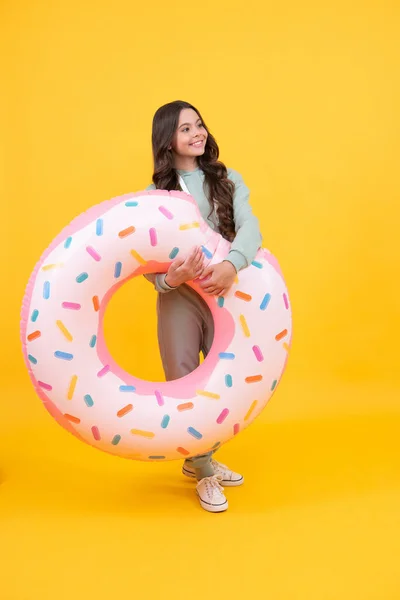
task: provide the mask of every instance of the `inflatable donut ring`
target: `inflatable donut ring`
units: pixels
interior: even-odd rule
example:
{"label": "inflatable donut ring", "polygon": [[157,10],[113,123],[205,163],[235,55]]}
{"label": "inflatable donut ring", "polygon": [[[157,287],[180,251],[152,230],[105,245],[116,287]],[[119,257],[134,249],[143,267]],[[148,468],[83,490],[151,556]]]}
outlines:
{"label": "inflatable donut ring", "polygon": [[240,271],[228,295],[221,297],[204,295],[196,282],[189,283],[206,301],[213,316],[215,327],[214,341],[208,356],[196,370],[181,379],[168,382],[152,382],[139,379],[125,372],[113,359],[106,346],[102,324],[107,304],[114,293],[130,278],[151,272],[165,272],[173,259],[188,252],[195,245],[201,245],[208,263],[219,263],[229,252],[230,244],[205,223],[193,198],[184,192],[170,192],[157,190],[126,195],[101,203],[78,217],[58,235],[37,264],[28,284],[23,303],[21,329],[24,356],[33,385],[45,406],[58,423],[81,440],[104,451],[127,458],[142,460],[168,460],[189,457],[217,448],[251,423],[262,411],[277,386],[286,365],[291,338],[291,313],[287,289],[277,261],[268,251],[261,249],[250,266]]}

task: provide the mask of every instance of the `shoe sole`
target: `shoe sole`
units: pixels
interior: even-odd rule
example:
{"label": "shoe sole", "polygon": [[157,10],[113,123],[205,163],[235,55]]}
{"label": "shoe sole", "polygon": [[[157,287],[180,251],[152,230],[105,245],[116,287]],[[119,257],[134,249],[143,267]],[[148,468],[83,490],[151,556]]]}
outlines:
{"label": "shoe sole", "polygon": [[[244,482],[244,477],[242,476],[243,477],[239,480],[235,481],[229,480],[222,480],[220,484],[224,487],[236,487],[242,485]],[[192,479],[196,479],[195,474],[192,473],[183,469],[182,470],[183,475]]]}
{"label": "shoe sole", "polygon": [[228,508],[228,501],[220,505],[213,505],[206,502],[202,500],[197,491],[196,491],[201,507],[208,512],[217,513],[223,512],[227,510]]}

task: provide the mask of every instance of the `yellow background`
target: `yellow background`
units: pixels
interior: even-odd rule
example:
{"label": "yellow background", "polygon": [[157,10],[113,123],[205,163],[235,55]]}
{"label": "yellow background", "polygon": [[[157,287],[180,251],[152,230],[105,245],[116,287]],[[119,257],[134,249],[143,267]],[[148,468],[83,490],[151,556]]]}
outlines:
{"label": "yellow background", "polygon": [[[0,243],[3,285],[0,297],[1,365],[0,458],[0,596],[1,600],[145,598],[266,597],[276,600],[396,600],[400,597],[399,352],[399,191],[399,5],[396,1],[312,2],[208,1],[202,3],[105,1],[2,1],[0,8],[0,53],[2,60],[0,193],[2,211]],[[68,222],[91,205],[120,194],[143,189],[151,180],[150,121],[159,104],[181,98],[198,106],[220,146],[222,160],[244,176],[264,235],[264,244],[278,257],[287,280],[293,306],[294,344],[287,372],[272,402],[255,424],[221,451],[221,459],[246,474],[245,487],[227,491],[231,509],[224,515],[209,515],[199,508],[190,482],[182,481],[179,463],[143,464],[119,460],[86,447],[61,429],[44,411],[30,384],[21,358],[18,321],[24,286],[42,251]],[[155,334],[155,294],[145,281],[127,284],[112,301],[106,320],[107,339],[116,358],[130,371],[144,378],[161,378]]]}

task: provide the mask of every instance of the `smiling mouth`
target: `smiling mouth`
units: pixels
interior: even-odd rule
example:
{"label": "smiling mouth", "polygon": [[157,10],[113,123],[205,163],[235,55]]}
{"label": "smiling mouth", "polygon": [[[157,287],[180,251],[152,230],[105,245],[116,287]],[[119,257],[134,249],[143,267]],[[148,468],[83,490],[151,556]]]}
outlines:
{"label": "smiling mouth", "polygon": [[202,144],[203,146],[204,140],[201,140],[190,144],[191,146],[200,147]]}

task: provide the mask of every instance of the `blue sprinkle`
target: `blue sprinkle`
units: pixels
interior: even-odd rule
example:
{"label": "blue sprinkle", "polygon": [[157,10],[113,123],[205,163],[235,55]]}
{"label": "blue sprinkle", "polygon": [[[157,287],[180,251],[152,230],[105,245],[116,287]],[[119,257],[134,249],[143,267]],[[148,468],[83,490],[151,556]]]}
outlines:
{"label": "blue sprinkle", "polygon": [[65,240],[64,247],[68,249],[70,246],[72,241],[72,237],[71,236],[69,237]]}
{"label": "blue sprinkle", "polygon": [[218,302],[218,306],[222,308],[224,305],[224,297],[218,297],[217,304]]}
{"label": "blue sprinkle", "polygon": [[121,274],[122,267],[122,263],[120,262],[116,262],[114,272],[114,276],[115,278],[119,278]]}
{"label": "blue sprinkle", "polygon": [[91,348],[95,347],[97,339],[97,336],[95,335],[93,335],[90,340],[89,344]]}
{"label": "blue sprinkle", "polygon": [[92,407],[94,404],[94,402],[91,396],[87,394],[87,395],[84,396],[84,400],[86,404],[88,407]]}
{"label": "blue sprinkle", "polygon": [[119,441],[120,443],[121,437],[121,436],[117,434],[117,435],[114,436],[111,442],[112,445],[118,445]]}
{"label": "blue sprinkle", "polygon": [[98,219],[96,222],[96,235],[99,236],[103,235],[103,219]]}
{"label": "blue sprinkle", "polygon": [[35,357],[29,354],[28,357],[29,361],[34,364],[37,364],[38,361],[37,360]]}
{"label": "blue sprinkle", "polygon": [[47,300],[48,299],[50,298],[50,283],[49,281],[45,281],[43,287],[43,298]]}
{"label": "blue sprinkle", "polygon": [[264,297],[260,306],[261,311],[262,310],[265,310],[270,302],[271,296],[268,292]]}
{"label": "blue sprinkle", "polygon": [[189,434],[193,436],[194,437],[199,440],[202,439],[203,435],[192,427],[189,427],[187,430]]}
{"label": "blue sprinkle", "polygon": [[179,249],[178,247],[174,247],[171,251],[169,255],[170,260],[171,259],[174,259],[177,255],[179,253]]}
{"label": "blue sprinkle", "polygon": [[202,246],[202,250],[203,252],[206,257],[206,258],[210,259],[214,256],[213,255],[205,246]]}
{"label": "blue sprinkle", "polygon": [[255,261],[254,260],[251,264],[257,268],[262,270],[263,266],[260,262]]}
{"label": "blue sprinkle", "polygon": [[225,385],[230,388],[233,385],[232,376],[229,374],[225,376]]}
{"label": "blue sprinkle", "polygon": [[167,428],[170,421],[170,417],[169,415],[165,415],[162,420],[161,422],[161,426],[164,430],[165,429]]}
{"label": "blue sprinkle", "polygon": [[120,391],[123,392],[135,392],[136,388],[134,386],[126,385],[121,385],[119,388]]}
{"label": "blue sprinkle", "polygon": [[125,204],[125,206],[130,207],[134,207],[138,206],[138,202],[136,201],[127,201]]}
{"label": "blue sprinkle", "polygon": [[36,321],[39,315],[39,311],[36,309],[34,310],[33,311],[31,317],[31,321],[33,322],[37,322]]}
{"label": "blue sprinkle", "polygon": [[235,359],[235,354],[231,353],[230,353],[223,352],[219,353],[219,358],[222,359],[231,360]]}
{"label": "blue sprinkle", "polygon": [[68,353],[60,351],[56,351],[54,354],[55,357],[60,359],[67,360],[69,361],[73,359],[73,354]]}
{"label": "blue sprinkle", "polygon": [[148,459],[153,460],[161,460],[165,459],[165,456],[148,456]]}
{"label": "blue sprinkle", "polygon": [[274,380],[271,387],[271,391],[273,391],[275,388],[277,384],[277,380]]}
{"label": "blue sprinkle", "polygon": [[76,277],[76,281],[79,283],[83,282],[84,281],[88,278],[88,273],[84,272],[82,273]]}

